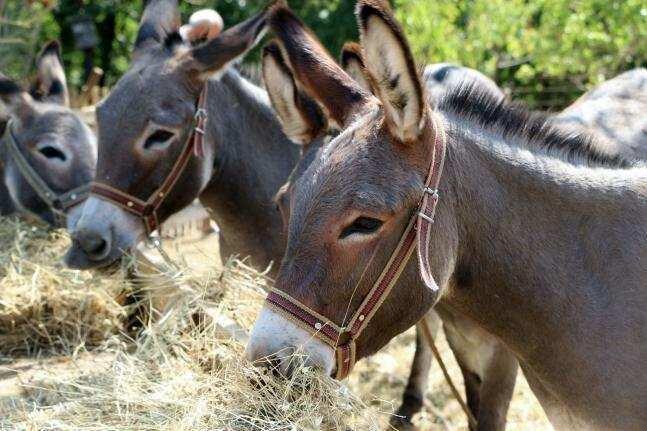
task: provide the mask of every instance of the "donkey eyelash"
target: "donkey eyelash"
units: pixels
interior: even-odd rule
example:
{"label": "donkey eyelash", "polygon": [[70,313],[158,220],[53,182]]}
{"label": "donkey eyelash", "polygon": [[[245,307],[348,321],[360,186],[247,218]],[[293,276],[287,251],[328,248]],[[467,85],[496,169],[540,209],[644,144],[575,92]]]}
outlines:
{"label": "donkey eyelash", "polygon": [[175,135],[174,133],[166,130],[157,130],[151,135],[147,138],[143,145],[144,149],[150,149],[157,146],[168,143]]}
{"label": "donkey eyelash", "polygon": [[372,234],[376,232],[381,228],[384,223],[383,221],[378,219],[367,217],[359,217],[354,220],[352,224],[343,229],[339,237],[340,240],[348,238],[349,236],[357,234],[362,235],[368,235]]}

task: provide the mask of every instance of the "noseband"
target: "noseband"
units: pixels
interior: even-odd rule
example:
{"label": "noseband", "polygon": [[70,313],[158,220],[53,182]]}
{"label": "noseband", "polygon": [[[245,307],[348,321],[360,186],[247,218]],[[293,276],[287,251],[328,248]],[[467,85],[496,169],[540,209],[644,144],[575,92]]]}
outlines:
{"label": "noseband", "polygon": [[384,302],[405,268],[416,246],[421,277],[426,286],[433,291],[437,291],[438,287],[431,272],[429,251],[431,226],[434,221],[435,210],[439,199],[438,189],[443,169],[446,149],[446,140],[441,120],[432,114],[431,119],[435,135],[432,159],[420,201],[416,212],[411,218],[399,242],[382,272],[371,289],[347,324],[341,327],[285,293],[277,289],[272,289],[266,300],[267,305],[335,350],[337,368],[335,378],[339,380],[346,378],[350,373],[356,361],[356,341]]}
{"label": "noseband", "polygon": [[205,84],[199,97],[192,131],[185,143],[183,149],[167,177],[148,199],[144,201],[128,193],[101,182],[93,182],[91,188],[91,195],[114,204],[142,219],[148,237],[160,226],[157,212],[176,184],[182,174],[185,170],[192,155],[202,157],[205,126],[207,119],[206,105],[207,91],[207,85]]}
{"label": "noseband", "polygon": [[90,188],[89,184],[82,185],[64,193],[56,193],[46,182],[42,177],[31,165],[21,151],[18,143],[12,128],[12,120],[9,120],[6,129],[4,140],[9,154],[15,163],[20,173],[38,196],[47,206],[54,215],[56,224],[59,227],[64,226],[67,218],[66,213],[69,209],[79,204],[87,198]]}

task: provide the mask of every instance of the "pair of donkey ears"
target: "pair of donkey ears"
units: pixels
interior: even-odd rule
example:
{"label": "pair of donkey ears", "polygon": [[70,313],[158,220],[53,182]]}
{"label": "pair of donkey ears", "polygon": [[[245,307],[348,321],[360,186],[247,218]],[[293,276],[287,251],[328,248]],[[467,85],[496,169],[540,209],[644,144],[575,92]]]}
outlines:
{"label": "pair of donkey ears", "polygon": [[426,113],[425,95],[418,70],[403,32],[387,2],[383,0],[360,0],[356,9],[362,44],[347,45],[342,58],[343,70],[335,61],[312,32],[285,5],[276,5],[268,22],[277,37],[278,42],[266,48],[263,61],[265,79],[272,99],[288,135],[297,142],[305,144],[316,137],[314,132],[321,132],[313,104],[318,105],[325,111],[325,117],[343,129],[369,106],[380,103],[384,108],[386,123],[393,136],[403,143],[415,141],[422,133]]}

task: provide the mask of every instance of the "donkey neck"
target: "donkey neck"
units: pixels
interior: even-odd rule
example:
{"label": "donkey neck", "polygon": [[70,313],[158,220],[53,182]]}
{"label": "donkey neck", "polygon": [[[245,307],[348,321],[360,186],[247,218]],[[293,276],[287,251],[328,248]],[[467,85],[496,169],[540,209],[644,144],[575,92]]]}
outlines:
{"label": "donkey neck", "polygon": [[[578,426],[578,421],[586,421],[588,427],[619,427],[647,423],[644,402],[637,397],[647,392],[647,383],[641,370],[647,357],[647,310],[646,269],[647,171],[643,168],[615,170],[577,166],[527,150],[454,119],[450,119],[448,159],[443,180],[446,189],[439,210],[440,224],[456,223],[458,239],[454,273],[442,300],[443,304],[467,316],[500,339],[516,354],[536,394],[556,425],[566,421],[567,426]],[[627,417],[618,420],[619,410]]]}
{"label": "donkey neck", "polygon": [[273,112],[266,92],[243,78],[231,68],[218,80],[209,80],[208,97],[208,116],[206,144],[214,146],[215,154],[213,177],[200,197],[221,229],[221,256],[226,260],[229,255],[236,254],[245,257],[249,256],[256,267],[264,269],[273,261],[273,269],[277,270],[285,248],[281,218],[273,202],[274,195],[284,183],[298,160],[299,150],[283,133],[280,125]]}

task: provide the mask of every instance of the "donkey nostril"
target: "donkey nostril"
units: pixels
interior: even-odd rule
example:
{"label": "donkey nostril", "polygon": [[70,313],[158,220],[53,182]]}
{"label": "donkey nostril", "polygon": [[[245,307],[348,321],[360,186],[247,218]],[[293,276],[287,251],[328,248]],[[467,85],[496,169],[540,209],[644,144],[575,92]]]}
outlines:
{"label": "donkey nostril", "polygon": [[75,236],[75,240],[91,260],[100,260],[106,257],[110,250],[110,244],[109,239],[96,232],[82,231]]}

